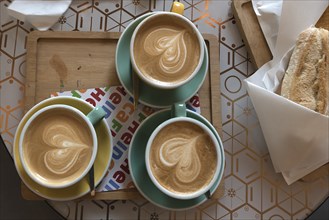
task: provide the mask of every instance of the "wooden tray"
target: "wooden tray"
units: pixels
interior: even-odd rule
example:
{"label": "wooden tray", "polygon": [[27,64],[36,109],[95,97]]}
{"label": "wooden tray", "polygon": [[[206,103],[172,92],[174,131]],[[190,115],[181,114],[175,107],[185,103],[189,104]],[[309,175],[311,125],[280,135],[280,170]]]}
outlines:
{"label": "wooden tray", "polygon": [[[62,91],[69,91],[71,90],[120,85],[115,68],[115,55],[116,45],[121,33],[114,32],[42,32],[34,31],[29,34],[27,42],[27,66],[25,92],[25,112],[39,102],[50,97],[51,92]],[[200,99],[202,115],[206,118],[213,124],[221,136],[222,130],[220,100],[220,81],[219,58],[219,50],[218,39],[212,35],[205,34],[203,36],[207,45],[210,59],[209,66],[209,71],[203,84],[198,92]],[[109,200],[132,199],[140,198],[141,196],[136,189],[110,191],[97,193],[92,199],[101,200]],[[22,197],[29,200],[43,199],[32,192],[22,183]],[[223,184],[222,182],[211,198],[218,199],[223,195]],[[51,60],[54,56],[59,57],[59,61],[50,64]],[[88,195],[84,198],[91,198]]]}
{"label": "wooden tray", "polygon": [[[256,15],[253,9],[251,0],[233,0],[233,13],[245,44],[248,52],[250,54],[252,62],[258,70],[261,66],[272,59],[272,55],[262,31]],[[329,30],[329,7],[328,7],[317,23],[315,27],[321,27]]]}

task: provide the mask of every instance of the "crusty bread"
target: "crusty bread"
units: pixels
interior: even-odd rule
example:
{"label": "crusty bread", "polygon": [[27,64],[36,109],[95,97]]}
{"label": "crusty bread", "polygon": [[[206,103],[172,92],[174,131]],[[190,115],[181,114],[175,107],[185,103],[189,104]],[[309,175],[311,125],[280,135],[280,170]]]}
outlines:
{"label": "crusty bread", "polygon": [[329,31],[322,29],[312,27],[307,29],[300,34],[298,38],[286,72],[283,79],[281,90],[281,95],[284,97],[302,105],[310,109],[325,115],[329,115],[328,103],[329,95]]}

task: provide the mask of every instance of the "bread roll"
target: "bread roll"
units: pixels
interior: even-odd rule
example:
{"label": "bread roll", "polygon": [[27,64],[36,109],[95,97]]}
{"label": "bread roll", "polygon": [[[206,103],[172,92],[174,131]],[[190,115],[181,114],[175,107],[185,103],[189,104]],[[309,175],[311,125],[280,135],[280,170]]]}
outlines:
{"label": "bread roll", "polygon": [[310,109],[325,115],[329,115],[328,103],[329,95],[329,31],[312,27],[307,29],[300,34],[298,38],[286,72],[283,79],[281,90],[281,95],[284,97],[302,105]]}

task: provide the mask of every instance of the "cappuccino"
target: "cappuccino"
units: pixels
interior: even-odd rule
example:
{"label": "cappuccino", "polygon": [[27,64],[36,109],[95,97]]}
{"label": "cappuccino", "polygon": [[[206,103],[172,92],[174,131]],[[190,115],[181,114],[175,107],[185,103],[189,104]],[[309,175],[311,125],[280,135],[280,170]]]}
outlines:
{"label": "cappuccino", "polygon": [[49,185],[64,184],[67,182],[71,182],[81,177],[90,162],[93,152],[93,137],[88,124],[75,113],[67,109],[58,109],[54,108],[44,112],[37,116],[29,125],[26,130],[22,144],[22,152],[24,156],[24,160],[26,165],[32,174],[34,176],[41,182],[43,182]]}
{"label": "cappuccino", "polygon": [[154,138],[150,146],[149,161],[150,167],[152,174],[160,185],[169,191],[176,194],[189,194],[194,193],[208,186],[216,173],[218,157],[215,144],[207,132],[194,123],[187,121],[178,121],[168,124],[159,131]]}
{"label": "cappuccino", "polygon": [[135,35],[133,46],[133,57],[140,74],[149,81],[160,84],[171,85],[178,84],[187,80],[194,74],[203,57],[201,59],[201,50],[203,50],[200,45],[202,45],[199,34],[192,24],[187,21],[180,15],[172,15],[175,13],[170,13],[166,14],[159,14],[151,16],[139,27]]}

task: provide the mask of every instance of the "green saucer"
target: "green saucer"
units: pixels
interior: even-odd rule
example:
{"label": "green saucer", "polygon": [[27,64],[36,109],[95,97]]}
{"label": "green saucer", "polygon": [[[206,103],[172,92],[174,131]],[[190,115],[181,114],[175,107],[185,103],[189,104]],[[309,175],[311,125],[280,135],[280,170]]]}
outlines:
{"label": "green saucer", "polygon": [[[140,93],[139,102],[152,107],[162,108],[171,106],[174,103],[183,103],[191,98],[200,88],[203,82],[208,71],[208,61],[209,63],[208,52],[205,44],[205,54],[202,66],[198,73],[188,82],[182,86],[174,89],[161,89],[155,88],[147,84],[140,80]],[[132,96],[132,79],[131,74],[130,53],[130,40],[135,29],[140,22],[147,17],[154,13],[148,13],[138,18],[128,26],[122,34],[119,40],[117,45],[115,63],[116,61],[116,70],[119,79],[121,83],[127,92]]]}
{"label": "green saucer", "polygon": [[[145,151],[148,139],[151,134],[158,125],[171,118],[171,110],[162,110],[150,116],[142,122],[142,124],[138,127],[130,145],[128,158],[130,173],[135,185],[141,194],[148,200],[154,204],[163,208],[173,210],[183,210],[192,208],[199,205],[207,200],[206,196],[202,195],[194,199],[184,200],[175,199],[168,196],[162,192],[154,185],[147,172],[144,157],[145,159]],[[202,116],[187,109],[187,116],[196,119],[204,124],[211,129],[217,138],[220,144],[221,155],[221,164],[220,173],[215,183],[210,190],[211,196],[217,188],[223,176],[225,162],[224,153],[224,149],[220,138],[214,127]]]}

